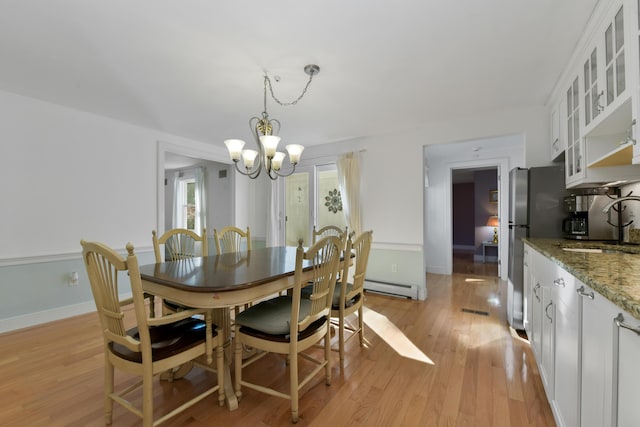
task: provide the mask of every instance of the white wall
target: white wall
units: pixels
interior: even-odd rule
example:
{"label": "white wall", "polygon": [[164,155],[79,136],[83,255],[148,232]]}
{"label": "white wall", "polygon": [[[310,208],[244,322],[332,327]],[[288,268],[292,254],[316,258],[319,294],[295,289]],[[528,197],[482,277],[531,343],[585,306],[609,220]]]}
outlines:
{"label": "white wall", "polygon": [[[140,250],[151,249],[150,232],[164,220],[164,197],[159,185],[163,180],[163,171],[158,171],[158,164],[163,164],[164,150],[199,158],[199,153],[212,151],[210,144],[190,140],[79,111],[0,91],[0,201],[0,235],[4,241],[0,248],[0,319],[90,302],[88,283],[82,273],[79,287],[67,288],[66,276],[69,269],[82,269],[79,255],[81,238],[98,240],[120,249],[130,240]],[[546,164],[548,131],[546,110],[542,106],[433,124],[408,131],[357,139],[324,146],[308,146],[304,156],[309,160],[323,156],[335,158],[337,154],[355,150],[365,150],[362,154],[362,191],[364,228],[373,229],[376,244],[386,244],[388,248],[418,249],[429,255],[442,250],[428,243],[423,249],[423,146],[509,134],[523,133],[526,144],[526,166]],[[238,224],[248,222],[256,236],[266,236],[266,214],[267,180],[257,182],[232,174],[232,192],[238,195],[232,214]],[[427,203],[427,224],[439,225],[438,208]],[[224,148],[214,150],[219,157],[206,159],[228,162]],[[60,257],[73,257],[73,265],[51,262]]]}
{"label": "white wall", "polygon": [[[444,225],[451,220],[442,205],[450,202],[450,186],[445,185],[450,170],[444,167],[444,161],[440,162],[441,169],[432,166],[429,170],[429,200],[423,200],[424,189],[423,146],[475,140],[500,138],[504,135],[519,135],[519,143],[525,144],[513,152],[509,150],[491,153],[486,152],[481,155],[508,160],[506,169],[517,166],[541,166],[549,164],[548,110],[543,106],[515,109],[499,113],[486,114],[430,124],[408,131],[356,139],[327,145],[307,147],[305,156],[314,159],[362,149],[362,172],[363,228],[374,230],[374,244],[379,243],[418,246],[424,253],[425,267],[421,270],[447,274],[446,247],[451,241],[450,227]],[[459,146],[448,155],[454,161],[474,160],[474,154],[469,147]],[[506,218],[506,206],[500,214]],[[500,230],[503,236],[506,231],[506,225]]]}
{"label": "white wall", "polygon": [[[159,158],[165,159],[158,146],[172,147],[172,151],[189,155],[214,152],[224,162],[228,157],[223,148],[212,150],[210,145],[143,128],[107,118],[0,91],[0,201],[0,237],[0,320],[25,316],[34,317],[25,320],[9,321],[11,325],[27,326],[34,321],[51,320],[61,315],[72,315],[84,311],[95,309],[80,256],[80,239],[98,240],[120,250],[131,241],[143,262],[152,262],[151,229],[159,229],[164,217],[159,188],[163,180],[163,172],[158,172]],[[70,271],[80,272],[80,284],[76,287],[66,286]],[[7,330],[0,323],[0,331]]]}
{"label": "white wall", "polygon": [[0,200],[3,200],[0,227],[3,243],[0,247],[0,259],[80,252],[79,242],[81,238],[100,241],[121,249],[129,240],[137,247],[151,246],[150,230],[159,228],[156,196],[159,178],[157,171],[157,144],[160,139],[186,145],[196,142],[110,119],[7,93],[0,92],[0,135],[2,151],[0,155]]}

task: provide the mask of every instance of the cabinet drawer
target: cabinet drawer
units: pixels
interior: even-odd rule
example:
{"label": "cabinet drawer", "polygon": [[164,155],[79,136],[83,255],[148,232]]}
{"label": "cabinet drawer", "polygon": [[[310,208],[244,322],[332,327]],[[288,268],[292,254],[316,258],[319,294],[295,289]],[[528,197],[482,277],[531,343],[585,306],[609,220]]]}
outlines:
{"label": "cabinet drawer", "polygon": [[577,302],[578,295],[576,291],[576,283],[579,283],[575,277],[560,267],[554,268],[554,273],[552,276],[552,286],[556,293],[558,300],[562,301],[566,306],[573,307]]}

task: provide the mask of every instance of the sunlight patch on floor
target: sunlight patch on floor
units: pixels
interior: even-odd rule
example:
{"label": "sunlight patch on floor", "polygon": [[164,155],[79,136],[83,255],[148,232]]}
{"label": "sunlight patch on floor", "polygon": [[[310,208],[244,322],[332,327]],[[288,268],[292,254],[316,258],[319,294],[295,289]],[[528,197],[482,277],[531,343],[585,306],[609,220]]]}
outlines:
{"label": "sunlight patch on floor", "polygon": [[366,307],[363,308],[364,321],[370,329],[380,337],[393,349],[400,355],[404,357],[428,364],[434,365],[434,362],[409,340],[406,335],[385,316],[378,313]]}
{"label": "sunlight patch on floor", "polygon": [[481,282],[486,282],[486,279],[478,278],[467,278],[466,277],[465,282],[478,282],[483,283]]}

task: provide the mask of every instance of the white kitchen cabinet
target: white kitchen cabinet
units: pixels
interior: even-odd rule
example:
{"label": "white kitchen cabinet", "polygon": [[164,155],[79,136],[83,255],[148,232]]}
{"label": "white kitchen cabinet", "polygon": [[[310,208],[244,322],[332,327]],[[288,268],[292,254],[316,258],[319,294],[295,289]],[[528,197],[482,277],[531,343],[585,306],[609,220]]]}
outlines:
{"label": "white kitchen cabinet", "polygon": [[584,427],[607,427],[612,425],[612,401],[613,335],[614,329],[612,320],[617,314],[617,307],[588,286],[583,285],[578,290],[580,297],[579,303],[582,322],[581,341],[580,348],[581,360],[580,425]]}
{"label": "white kitchen cabinet", "polygon": [[542,287],[542,306],[541,329],[541,355],[540,372],[548,398],[552,404],[555,397],[555,343],[556,336],[555,332],[556,310],[556,306],[554,302],[554,290],[543,282]]}
{"label": "white kitchen cabinet", "polygon": [[528,248],[532,265],[530,266],[533,283],[532,320],[532,334],[530,338],[538,364],[542,381],[549,401],[553,403],[555,386],[555,355],[556,335],[555,330],[556,292],[554,288],[555,264],[534,249]]}
{"label": "white kitchen cabinet", "polygon": [[[638,135],[638,123],[640,116],[640,91],[637,90],[640,86],[640,54],[636,55],[629,55],[629,58],[634,58],[630,61],[635,67],[636,72],[629,72],[629,75],[633,78],[630,85],[630,91],[633,98],[632,107],[632,124],[630,128],[629,135],[633,140],[637,139]],[[628,16],[632,17],[631,22],[629,26],[631,35],[630,40],[631,47],[628,48],[629,52],[640,52],[640,0],[634,0],[627,8],[629,11]],[[632,142],[632,164],[640,164],[640,144],[635,141]],[[634,12],[631,6],[635,6],[636,10]],[[634,47],[633,43],[638,43]]]}
{"label": "white kitchen cabinet", "polygon": [[607,427],[612,426],[640,426],[640,405],[637,401],[637,391],[640,379],[640,320],[636,319],[530,246],[525,244],[526,273],[529,281],[526,293],[530,301],[530,311],[527,331],[549,403],[559,426]]}
{"label": "white kitchen cabinet", "polygon": [[555,288],[555,345],[554,349],[555,361],[554,377],[555,393],[554,404],[558,426],[579,426],[579,412],[580,404],[578,391],[580,387],[579,343],[580,331],[580,322],[579,301],[576,287],[582,284],[576,278],[560,267],[548,261],[555,269],[555,277],[553,281]]}
{"label": "white kitchen cabinet", "polygon": [[595,32],[591,45],[587,48],[582,65],[583,93],[582,103],[584,110],[584,136],[591,136],[614,135],[625,131],[631,125],[631,98],[633,90],[630,70],[636,68],[630,66],[630,36],[633,32],[628,27],[633,21],[630,16],[635,8],[634,3],[619,1],[609,1],[601,24]]}
{"label": "white kitchen cabinet", "polygon": [[530,325],[531,323],[531,316],[532,280],[529,269],[530,259],[530,248],[524,244],[523,255],[523,325],[524,329],[529,335],[531,331]]}
{"label": "white kitchen cabinet", "polygon": [[531,320],[525,323],[526,331],[536,360],[541,360],[542,304],[542,288],[541,283],[536,274],[542,271],[539,266],[544,260],[543,256],[529,246],[525,244],[524,248],[525,252],[525,257],[528,261],[526,269],[525,281],[529,283],[527,292],[525,292],[527,308],[524,315]]}
{"label": "white kitchen cabinet", "polygon": [[532,274],[532,282],[533,286],[532,288],[531,311],[531,331],[528,335],[536,360],[541,360],[542,320],[542,289],[540,281]]}
{"label": "white kitchen cabinet", "polygon": [[605,75],[605,99],[606,107],[610,107],[616,100],[624,94],[627,86],[627,80],[625,52],[624,19],[624,6],[621,5],[615,12],[613,18],[610,18],[604,32],[604,49],[605,59],[604,63]]}
{"label": "white kitchen cabinet", "polygon": [[620,312],[616,318],[615,322],[617,329],[614,333],[614,367],[613,371],[614,385],[614,425],[622,427],[640,426],[640,405],[638,401],[638,386],[640,382],[640,322],[624,312]]}
{"label": "white kitchen cabinet", "polygon": [[565,151],[567,146],[566,129],[565,119],[561,117],[566,109],[566,101],[564,97],[552,109],[550,119],[550,155],[551,161],[557,161]]}
{"label": "white kitchen cabinet", "polygon": [[576,76],[566,91],[566,115],[564,120],[566,125],[567,141],[567,145],[565,157],[565,162],[566,184],[568,188],[575,182],[584,177],[584,163],[583,154],[585,141],[581,137],[580,114],[581,114],[580,107],[579,78]]}
{"label": "white kitchen cabinet", "polygon": [[592,19],[580,42],[578,52],[568,66],[555,94],[550,103],[550,152],[552,161],[556,161],[564,151],[566,187],[570,189],[609,185],[614,182],[636,180],[640,173],[640,150],[640,144],[633,144],[636,129],[633,124],[640,115],[640,56],[639,52],[640,22],[638,11],[639,0],[608,0],[599,2]]}
{"label": "white kitchen cabinet", "polygon": [[590,125],[593,120],[597,118],[600,113],[604,108],[601,102],[601,98],[604,94],[604,92],[599,84],[598,59],[598,46],[595,46],[588,55],[583,67],[584,102],[585,120],[585,126]]}

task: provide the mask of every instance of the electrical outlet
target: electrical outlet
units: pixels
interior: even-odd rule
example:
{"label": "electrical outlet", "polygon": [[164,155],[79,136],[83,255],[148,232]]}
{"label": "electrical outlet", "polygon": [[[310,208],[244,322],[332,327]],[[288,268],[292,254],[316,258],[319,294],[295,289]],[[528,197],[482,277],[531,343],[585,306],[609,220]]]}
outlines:
{"label": "electrical outlet", "polygon": [[79,282],[79,277],[78,272],[74,272],[76,271],[72,272],[71,272],[68,278],[68,286],[78,286]]}
{"label": "electrical outlet", "polygon": [[397,264],[391,264],[391,272],[393,273],[397,273]]}

